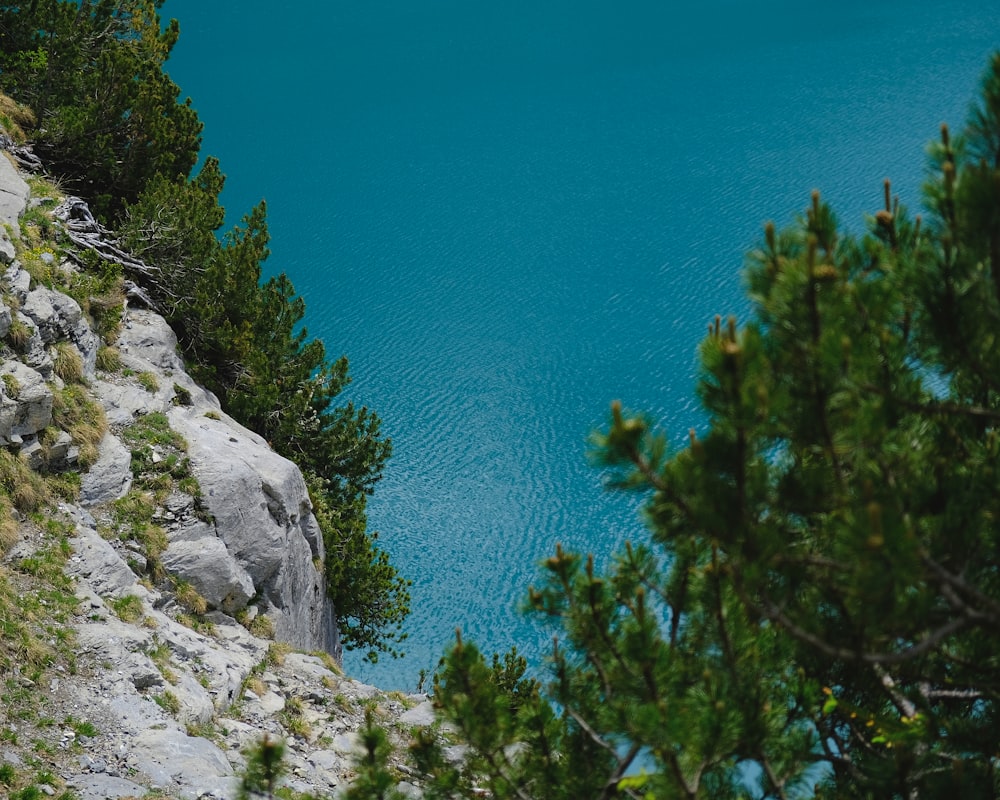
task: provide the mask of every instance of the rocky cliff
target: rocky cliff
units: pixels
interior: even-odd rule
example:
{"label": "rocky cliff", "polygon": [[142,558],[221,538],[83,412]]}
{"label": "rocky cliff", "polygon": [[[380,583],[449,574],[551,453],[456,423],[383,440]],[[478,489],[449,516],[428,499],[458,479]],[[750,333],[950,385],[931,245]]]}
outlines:
{"label": "rocky cliff", "polygon": [[[0,537],[0,665],[9,668],[0,708],[0,790],[31,786],[83,800],[135,796],[155,787],[168,797],[231,797],[248,748],[265,734],[287,740],[291,754],[290,789],[319,794],[335,793],[348,782],[363,707],[375,707],[400,740],[411,725],[430,723],[429,707],[422,697],[386,696],[341,675],[336,619],[324,592],[322,539],[300,471],[222,411],[216,398],[189,378],[177,353],[175,335],[159,315],[110,296],[118,323],[98,336],[90,322],[99,299],[72,289],[87,288],[74,259],[54,245],[70,212],[53,191],[37,197],[12,162],[0,154],[0,270],[0,455],[0,485],[12,500],[13,533]],[[22,236],[26,211],[49,236]]]}

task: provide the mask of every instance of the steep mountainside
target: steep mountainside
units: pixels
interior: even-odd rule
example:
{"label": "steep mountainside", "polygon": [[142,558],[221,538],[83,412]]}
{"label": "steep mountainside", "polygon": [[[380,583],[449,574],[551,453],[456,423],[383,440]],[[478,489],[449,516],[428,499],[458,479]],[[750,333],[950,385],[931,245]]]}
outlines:
{"label": "steep mountainside", "polygon": [[35,177],[21,175],[10,159],[0,155],[0,262],[0,532],[0,795],[33,797],[40,794],[85,800],[139,796],[154,788],[166,797],[232,797],[249,749],[266,735],[288,743],[289,790],[330,796],[349,782],[366,707],[391,729],[398,746],[413,726],[431,724],[430,704],[421,696],[386,695],[342,675],[335,617],[323,589],[323,543],[300,470],[223,412],[215,396],[193,383],[176,351],[175,335],[157,313],[129,304],[123,283],[101,278],[99,260],[71,246],[64,232],[86,218],[86,209]]}

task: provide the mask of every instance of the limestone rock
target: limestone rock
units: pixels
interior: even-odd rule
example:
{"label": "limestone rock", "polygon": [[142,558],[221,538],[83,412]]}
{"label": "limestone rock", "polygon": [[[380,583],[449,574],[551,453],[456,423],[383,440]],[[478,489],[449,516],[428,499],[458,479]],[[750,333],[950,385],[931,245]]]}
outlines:
{"label": "limestone rock", "polygon": [[247,573],[230,554],[222,540],[216,537],[207,524],[203,526],[204,536],[172,542],[161,555],[161,563],[169,572],[190,583],[205,599],[211,607],[234,613],[245,607],[255,593],[254,583]]}
{"label": "limestone rock", "polygon": [[80,526],[73,544],[74,552],[69,561],[67,572],[88,581],[93,590],[100,595],[117,596],[136,583],[136,576],[114,549],[110,543],[106,541],[93,529]]}
{"label": "limestone rock", "polygon": [[30,286],[31,278],[29,273],[23,269],[19,262],[14,262],[5,272],[3,278],[4,283],[12,295],[19,302],[23,302],[27,295]]}
{"label": "limestone rock", "polygon": [[132,798],[144,796],[147,792],[146,788],[127,779],[104,774],[81,774],[67,778],[67,786],[79,800],[119,800],[119,798]]}
{"label": "limestone rock", "polygon": [[[42,374],[28,366],[17,361],[6,361],[0,367],[0,379],[6,375],[11,386],[17,387],[13,392],[4,381],[4,400],[0,402],[0,437],[9,442],[12,436],[22,437],[35,435],[52,423],[53,394],[46,384]],[[6,399],[13,400],[11,405]]]}
{"label": "limestone rock", "polygon": [[131,455],[128,449],[114,436],[109,433],[104,436],[100,445],[98,459],[81,478],[81,503],[86,506],[109,502],[124,496],[132,485],[132,474],[130,469]]}
{"label": "limestone rock", "polygon": [[10,226],[15,236],[19,235],[19,219],[26,209],[30,191],[29,187],[10,160],[5,155],[0,155],[0,229],[4,226]]}
{"label": "limestone rock", "polygon": [[204,503],[215,522],[216,533],[231,554],[252,579],[256,592],[265,599],[278,637],[304,649],[322,649],[332,652],[337,648],[337,635],[321,574],[312,562],[323,557],[322,543],[302,475],[293,463],[274,453],[256,436],[225,419],[209,420],[195,408],[173,407],[169,413],[171,426],[189,442],[188,454],[202,490]]}
{"label": "limestone rock", "polygon": [[224,753],[209,740],[190,736],[176,729],[167,728],[143,730],[134,740],[131,752],[132,760],[138,769],[150,776],[155,783],[186,798],[194,799],[210,793],[218,797],[231,797],[234,783],[233,770]]}

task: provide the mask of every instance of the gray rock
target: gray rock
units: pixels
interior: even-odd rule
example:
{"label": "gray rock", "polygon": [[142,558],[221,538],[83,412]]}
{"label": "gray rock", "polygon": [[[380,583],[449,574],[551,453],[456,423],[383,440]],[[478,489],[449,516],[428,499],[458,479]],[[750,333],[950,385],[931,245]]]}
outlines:
{"label": "gray rock", "polygon": [[[16,396],[12,406],[4,400],[0,402],[0,436],[7,440],[13,435],[22,437],[35,435],[51,424],[53,396],[42,375],[37,371],[17,361],[8,361],[0,365],[0,376],[10,375],[17,387]],[[4,397],[8,396],[5,388]]]}
{"label": "gray rock", "polygon": [[10,264],[16,259],[16,249],[7,232],[6,229],[0,229],[0,263],[5,264]]}
{"label": "gray rock", "polygon": [[209,533],[199,538],[171,542],[161,556],[161,563],[169,572],[190,583],[202,595],[212,608],[220,609],[228,613],[234,613],[245,607],[255,593],[254,583],[249,575],[230,554],[223,542],[212,534],[208,525],[201,525]]}
{"label": "gray rock", "polygon": [[128,449],[114,436],[109,433],[104,436],[100,445],[98,459],[82,477],[81,484],[81,503],[86,506],[109,502],[124,496],[132,486],[132,474],[130,469],[131,455]]}
{"label": "gray rock", "polygon": [[109,542],[105,541],[95,530],[78,526],[75,537],[71,541],[73,552],[67,565],[67,573],[85,579],[98,595],[117,596],[136,583],[136,576],[114,549]]}
{"label": "gray rock", "polygon": [[323,557],[322,543],[301,474],[294,464],[271,451],[260,438],[227,419],[209,420],[196,408],[172,407],[168,413],[173,428],[189,442],[188,455],[203,492],[203,501],[215,521],[216,532],[232,556],[251,577],[257,593],[264,598],[278,638],[304,649],[322,649],[335,653],[338,644],[336,630],[321,574],[312,561]]}
{"label": "gray rock", "polygon": [[55,310],[51,302],[51,295],[56,294],[45,287],[39,287],[29,292],[19,311],[33,322],[41,337],[43,342],[47,344],[55,341],[59,334],[58,318]]}
{"label": "gray rock", "polygon": [[107,774],[84,774],[66,778],[67,787],[72,790],[80,800],[117,800],[121,798],[132,798],[145,796],[148,788],[119,777],[114,777]]}
{"label": "gray rock", "polygon": [[70,434],[64,431],[60,431],[55,440],[48,447],[45,452],[45,460],[47,468],[56,469],[63,469],[71,460],[71,453],[76,452],[73,447],[73,440]]}
{"label": "gray rock", "polygon": [[17,169],[5,155],[0,155],[0,200],[0,227],[6,225],[10,227],[15,236],[19,236],[19,219],[26,209],[30,192],[28,185],[20,175]]}
{"label": "gray rock", "polygon": [[10,292],[19,302],[23,302],[26,297],[30,287],[31,279],[30,275],[27,271],[23,269],[19,262],[15,262],[4,272],[4,282],[8,287]]}
{"label": "gray rock", "polygon": [[229,796],[233,781],[233,770],[226,756],[218,747],[208,740],[189,736],[179,730],[167,728],[142,731],[133,741],[131,754],[137,767],[159,785],[177,792],[184,798],[197,798],[206,793],[212,793],[222,797]]}
{"label": "gray rock", "polygon": [[44,449],[41,444],[36,438],[32,438],[20,447],[19,452],[20,457],[24,459],[30,469],[35,471],[39,471],[44,467],[46,462]]}
{"label": "gray rock", "polygon": [[12,314],[10,308],[4,303],[0,303],[0,339],[6,337],[10,329],[12,321]]}
{"label": "gray rock", "polygon": [[435,720],[433,704],[430,700],[426,700],[415,707],[403,713],[399,718],[400,723],[410,725],[425,727],[430,726]]}
{"label": "gray rock", "polygon": [[50,379],[53,373],[53,361],[46,347],[41,331],[33,320],[19,310],[16,315],[20,321],[27,326],[30,332],[30,337],[23,351],[23,359],[26,364],[36,370],[46,380]]}

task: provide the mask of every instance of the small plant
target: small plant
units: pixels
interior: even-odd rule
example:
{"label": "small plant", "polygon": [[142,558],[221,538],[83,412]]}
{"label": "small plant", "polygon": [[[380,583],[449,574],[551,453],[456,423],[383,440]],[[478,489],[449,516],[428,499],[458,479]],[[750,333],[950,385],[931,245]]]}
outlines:
{"label": "small plant", "polygon": [[14,507],[20,512],[34,512],[50,500],[50,496],[47,487],[41,477],[30,468],[24,459],[5,450],[0,450],[0,493],[9,497]]}
{"label": "small plant", "polygon": [[88,721],[83,721],[77,720],[71,716],[67,716],[64,721],[63,724],[73,730],[76,735],[89,738],[93,738],[97,736],[99,732],[95,725]]}
{"label": "small plant", "polygon": [[266,733],[264,737],[248,754],[246,770],[243,775],[237,795],[238,800],[248,800],[260,796],[273,797],[277,782],[285,771],[284,759],[285,749],[283,742],[270,739]]}
{"label": "small plant", "polygon": [[188,613],[178,613],[175,618],[177,622],[197,632],[207,636],[213,636],[215,633],[215,625],[208,620]]}
{"label": "small plant", "polygon": [[0,765],[0,784],[3,784],[9,787],[13,785],[17,778],[17,773],[12,764],[4,763]]}
{"label": "small plant", "polygon": [[64,381],[68,383],[80,383],[84,377],[84,367],[82,358],[76,347],[67,341],[59,341],[53,347],[54,354],[53,363],[54,372]]}
{"label": "small plant", "polygon": [[153,697],[154,701],[165,711],[170,714],[175,716],[181,711],[181,704],[178,696],[171,691],[167,690],[162,693]]}
{"label": "small plant", "polygon": [[269,664],[279,667],[283,665],[286,657],[293,649],[289,644],[281,642],[272,642],[268,648],[266,659]]}
{"label": "small plant", "polygon": [[13,507],[9,498],[4,495],[0,494],[0,557],[19,540],[19,526],[17,521],[13,515]]}
{"label": "small plant", "polygon": [[178,580],[175,587],[175,595],[178,602],[192,614],[200,615],[205,614],[208,609],[208,604],[205,598],[199,593],[195,587],[186,581]]}
{"label": "small plant", "polygon": [[141,618],[143,613],[142,601],[137,595],[125,595],[121,597],[114,598],[110,601],[110,605],[113,612],[124,622],[133,622]]}
{"label": "small plant", "polygon": [[2,381],[4,393],[11,399],[16,399],[19,397],[21,389],[20,383],[14,375],[9,373],[6,373],[0,376],[0,381]]}
{"label": "small plant", "polygon": [[188,389],[174,382],[173,386],[174,396],[172,400],[173,405],[185,406],[189,406],[193,405],[193,401],[191,393]]}
{"label": "small plant", "polygon": [[31,339],[33,331],[30,326],[17,317],[12,321],[6,337],[12,348],[18,352],[23,352],[27,346]]}
{"label": "small plant", "polygon": [[157,378],[153,373],[146,371],[139,373],[136,378],[141,387],[150,393],[156,393],[160,388]]}
{"label": "small plant", "polygon": [[222,420],[220,414],[213,410],[209,410],[204,413],[204,417],[213,420],[218,421]]}
{"label": "small plant", "polygon": [[247,627],[250,633],[255,636],[262,639],[273,639],[275,634],[273,623],[270,618],[263,614],[258,614],[249,624]]}
{"label": "small plant", "polygon": [[53,392],[53,421],[56,426],[68,432],[79,449],[79,463],[81,468],[85,469],[95,463],[99,454],[99,446],[108,428],[107,421],[102,407],[89,396],[82,385],[72,384]]}
{"label": "small plant", "polygon": [[106,345],[99,348],[96,359],[96,366],[98,370],[105,372],[117,372],[122,366],[120,351],[115,347]]}

